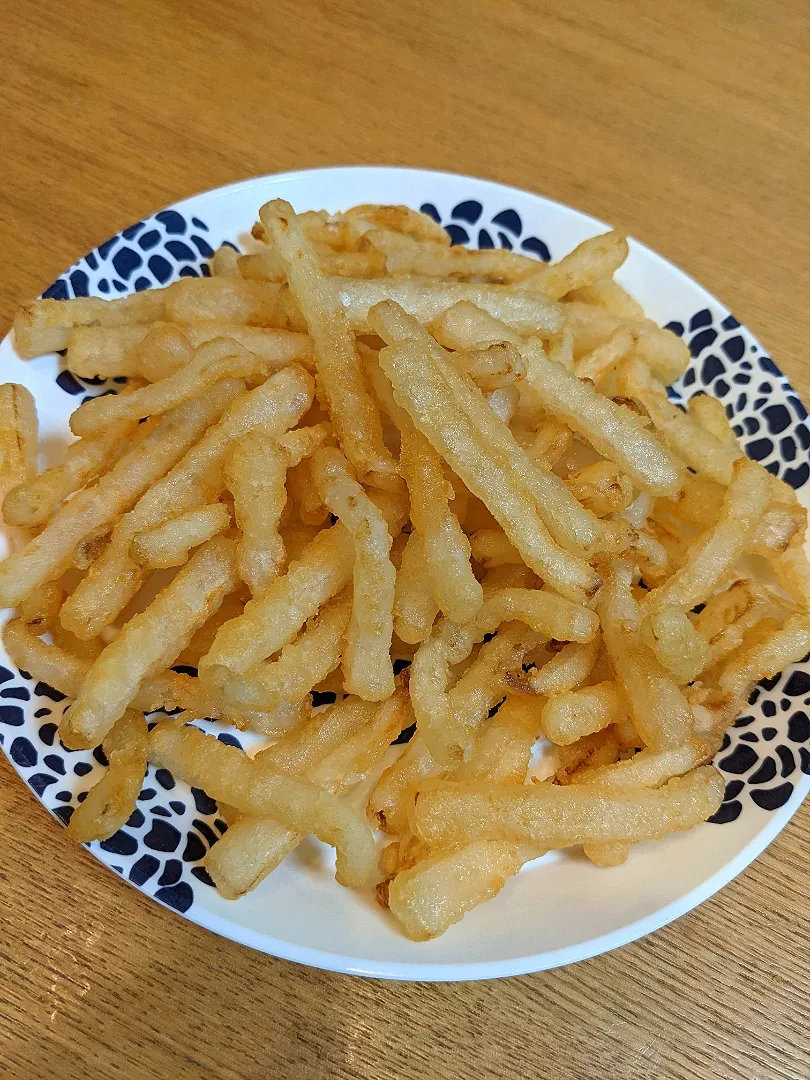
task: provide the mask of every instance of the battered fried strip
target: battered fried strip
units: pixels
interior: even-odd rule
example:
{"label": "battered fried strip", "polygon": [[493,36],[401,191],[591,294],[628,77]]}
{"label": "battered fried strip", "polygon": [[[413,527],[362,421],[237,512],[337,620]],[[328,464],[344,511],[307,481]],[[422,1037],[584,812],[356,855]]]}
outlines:
{"label": "battered fried strip", "polygon": [[[43,582],[61,575],[68,567],[77,544],[90,534],[105,530],[125,512],[144,492],[170,469],[218,417],[242,387],[238,380],[224,380],[201,396],[164,415],[156,427],[141,443],[126,454],[94,485],[79,492],[55,514],[45,529],[0,566],[0,606],[14,607],[30,590]],[[97,636],[95,627],[88,637]]]}
{"label": "battered fried strip", "polygon": [[260,218],[284,267],[291,291],[305,318],[314,346],[318,377],[329,404],[330,415],[341,445],[360,478],[396,484],[398,480],[395,464],[383,441],[380,419],[375,403],[365,386],[355,345],[344,313],[337,299],[333,283],[325,277],[292,207],[283,200],[275,200],[260,208]]}
{"label": "battered fried strip", "polygon": [[326,507],[338,517],[351,536],[354,552],[352,613],[346,633],[346,642],[342,660],[346,691],[368,700],[382,700],[393,694],[394,678],[390,652],[393,630],[393,609],[396,572],[389,556],[392,540],[385,518],[350,473],[347,460],[338,448],[321,448],[312,458],[313,479]]}
{"label": "battered fried strip", "polygon": [[353,544],[345,527],[340,523],[319,533],[306,548],[299,559],[291,563],[286,573],[273,581],[265,593],[248,602],[242,614],[221,627],[209,651],[201,660],[199,666],[200,677],[216,685],[222,685],[233,675],[243,674],[290,642],[307,620],[317,613],[321,606],[342,590],[351,578],[354,562]]}
{"label": "battered fried strip", "polygon": [[129,555],[130,544],[135,535],[162,523],[169,518],[217,499],[224,487],[222,467],[226,454],[235,440],[259,425],[272,434],[280,434],[297,422],[311,405],[314,388],[312,377],[299,366],[293,365],[280,371],[254,390],[235,396],[222,416],[185,455],[170,472],[149,488],[134,508],[117,522],[108,546],[66,603],[61,614],[62,624],[80,637],[94,637],[113,621],[137,592],[144,580],[144,572]]}
{"label": "battered fried strip", "polygon": [[191,726],[183,727],[170,720],[157,725],[149,735],[149,759],[191,785],[204,789],[211,797],[246,813],[274,818],[284,827],[301,834],[314,834],[324,842],[335,847],[337,856],[336,877],[340,883],[349,886],[360,886],[372,875],[377,860],[373,836],[363,817],[329,792],[311,782],[274,771],[271,764],[258,757],[251,759],[243,750],[223,743]]}
{"label": "battered fried strip", "polygon": [[190,561],[142,613],[134,616],[92,665],[69,712],[68,729],[65,734],[73,748],[93,747],[98,744],[124,712],[143,684],[150,676],[167,668],[188,643],[196,629],[202,626],[236,584],[234,541],[221,537],[216,537],[197,550]]}

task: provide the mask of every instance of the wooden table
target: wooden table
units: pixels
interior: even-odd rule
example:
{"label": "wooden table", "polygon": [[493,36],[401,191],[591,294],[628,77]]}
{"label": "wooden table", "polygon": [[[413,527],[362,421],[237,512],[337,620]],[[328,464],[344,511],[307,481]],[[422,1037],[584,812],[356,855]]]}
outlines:
{"label": "wooden table", "polygon": [[[36,294],[78,255],[153,209],[197,191],[257,174],[334,163],[405,163],[486,176],[546,194],[616,224],[671,259],[724,299],[765,344],[808,399],[810,307],[807,302],[808,154],[808,10],[804,0],[776,4],[699,0],[673,5],[648,2],[410,2],[212,0],[57,3],[18,0],[5,4],[0,52],[0,136],[3,146],[0,318],[5,330],[17,303]],[[642,942],[568,969],[498,982],[451,985],[385,984],[312,971],[250,952],[185,922],[114,879],[84,851],[70,845],[2,761],[0,860],[5,930],[1,940],[0,1073],[16,1078],[95,1078],[423,1077],[700,1078],[810,1078],[808,945],[810,806],[806,806],[753,867],[698,910]]]}

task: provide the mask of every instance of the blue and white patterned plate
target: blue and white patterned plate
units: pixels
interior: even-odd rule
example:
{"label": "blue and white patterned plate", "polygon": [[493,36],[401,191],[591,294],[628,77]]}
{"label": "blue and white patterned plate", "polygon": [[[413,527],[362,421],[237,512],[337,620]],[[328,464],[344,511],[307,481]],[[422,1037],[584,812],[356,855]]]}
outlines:
{"label": "blue and white patterned plate", "polygon": [[[142,892],[217,933],[275,955],[329,969],[395,979],[434,980],[488,978],[549,968],[601,953],[650,932],[694,907],[744,869],[785,825],[810,788],[810,669],[805,663],[764,684],[752,695],[748,711],[731,729],[715,762],[727,778],[726,800],[712,822],[659,843],[636,845],[626,865],[604,871],[571,854],[549,854],[508,883],[496,900],[473,911],[438,940],[420,944],[407,941],[372,896],[343,889],[334,882],[331,852],[309,840],[254,892],[234,903],[218,897],[201,862],[226,827],[205,793],[186,787],[164,770],[149,769],[136,810],[125,827],[108,841],[88,845],[99,860]],[[324,208],[333,211],[366,202],[403,203],[422,209],[444,224],[455,243],[512,249],[545,260],[558,258],[584,239],[606,228],[602,223],[544,198],[478,179],[417,170],[361,167],[327,169],[260,178],[196,196],[123,230],[65,272],[43,295],[59,299],[85,295],[112,296],[168,283],[181,276],[208,274],[206,259],[223,242],[246,248],[258,207],[270,198],[284,197],[299,209]],[[693,360],[676,390],[685,399],[704,391],[721,399],[748,454],[792,485],[807,506],[810,435],[805,407],[760,345],[717,300],[676,268],[640,244],[631,241],[631,254],[617,278],[640,300],[651,317],[687,339]],[[102,752],[68,752],[55,735],[65,704],[64,696],[16,669],[0,652],[0,745],[36,798],[63,824],[105,767]],[[8,336],[1,344],[2,379],[25,383],[37,397],[44,439],[43,464],[53,463],[70,438],[66,419],[84,396],[115,388],[115,382],[80,381],[62,370],[58,354],[23,363]],[[245,742],[246,737],[210,723],[221,739]]]}

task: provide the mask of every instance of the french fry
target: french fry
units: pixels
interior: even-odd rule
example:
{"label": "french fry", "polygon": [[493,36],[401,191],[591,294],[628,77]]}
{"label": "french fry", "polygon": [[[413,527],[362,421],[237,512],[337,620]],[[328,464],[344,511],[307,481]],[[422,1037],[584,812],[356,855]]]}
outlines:
{"label": "french fry", "polygon": [[192,325],[209,322],[213,320],[251,326],[270,327],[279,325],[279,285],[274,283],[250,281],[232,277],[215,277],[211,278],[184,278],[165,289],[165,316],[169,321],[183,325]]}
{"label": "french fry", "polygon": [[143,613],[134,616],[90,668],[69,713],[69,738],[74,747],[91,747],[97,745],[122,715],[146,679],[169,666],[188,643],[196,629],[203,624],[236,584],[234,544],[218,536],[203,546]]}
{"label": "french fry", "polygon": [[734,463],[732,481],[726,493],[718,522],[699,537],[689,549],[684,564],[669,577],[665,583],[649,592],[644,601],[645,613],[654,613],[671,606],[687,611],[709,598],[740,557],[766,509],[768,497],[768,473],[757,463],[744,459]]}
{"label": "french fry", "polygon": [[[596,542],[601,534],[601,526],[594,516],[582,508],[553,474],[535,468],[516,443],[507,426],[488,409],[476,388],[455,369],[448,356],[416,321],[388,302],[376,308],[372,317],[381,336],[392,342],[414,343],[429,355],[438,385],[443,383],[467,420],[477,425],[486,438],[495,461],[520,476],[531,493],[552,535],[558,543],[585,548]],[[394,387],[409,405],[416,407],[414,395],[409,401],[402,387],[392,380]]]}
{"label": "french fry", "polygon": [[229,509],[223,503],[212,503],[179,515],[152,529],[134,535],[129,553],[138,565],[147,568],[167,568],[181,565],[187,561],[190,551],[228,528],[231,521]]}
{"label": "french fry", "polygon": [[274,818],[287,828],[304,835],[313,833],[324,842],[335,847],[337,856],[336,877],[340,883],[349,886],[360,886],[371,877],[377,861],[372,833],[363,818],[346,804],[315,784],[274,771],[235,747],[226,745],[192,727],[182,727],[170,720],[157,725],[149,735],[149,759],[192,785],[206,790],[211,796],[247,813]]}
{"label": "french fry", "polygon": [[[295,848],[302,838],[298,833],[280,824],[275,819],[238,814],[221,841],[209,850],[205,866],[215,881],[220,894],[229,899],[235,899],[253,889]],[[368,731],[378,706],[355,698],[347,698],[311,719],[300,728],[281,738],[257,756],[261,763],[278,771],[312,780],[314,771],[339,747],[346,747],[360,731]]]}
{"label": "french fry", "polygon": [[810,615],[798,614],[790,617],[784,626],[767,635],[764,640],[755,642],[746,649],[745,642],[740,650],[729,658],[719,674],[718,683],[720,693],[733,703],[732,714],[743,707],[753,686],[763,678],[769,677],[802,660],[810,651]]}
{"label": "french fry", "polygon": [[[520,333],[552,334],[562,330],[564,317],[561,305],[539,294],[532,294],[509,286],[440,281],[429,277],[412,277],[405,279],[360,280],[334,279],[337,297],[353,330],[360,335],[376,332],[369,312],[382,301],[394,302],[423,325],[431,324],[450,308],[461,301],[468,301]],[[496,340],[506,340],[502,335]]]}
{"label": "french fry", "polygon": [[319,423],[290,430],[277,436],[276,441],[286,455],[288,468],[297,466],[322,446],[331,445],[334,441],[334,434],[330,422]]}
{"label": "french fry", "polygon": [[226,485],[233,495],[236,521],[241,534],[238,542],[237,563],[240,577],[249,587],[253,596],[261,594],[282,570],[286,556],[279,527],[286,500],[286,477],[289,458],[284,450],[266,429],[251,430],[236,441],[225,460],[224,473]]}
{"label": "french fry", "polygon": [[670,331],[659,327],[650,320],[615,316],[604,307],[578,302],[565,302],[564,307],[565,319],[573,334],[575,356],[578,357],[593,350],[608,341],[619,329],[627,328],[636,336],[635,353],[649,368],[653,375],[666,385],[673,383],[684,373],[691,359],[686,342]]}
{"label": "french fry", "polygon": [[365,278],[378,278],[384,276],[386,267],[385,259],[382,253],[370,248],[362,251],[342,252],[335,252],[320,246],[317,252],[320,265],[327,275],[336,277]]}
{"label": "french fry", "polygon": [[682,470],[656,438],[640,426],[632,413],[597,392],[589,382],[580,380],[571,372],[547,358],[539,342],[530,339],[521,350],[527,369],[525,382],[541,406],[560,418],[574,431],[589,441],[596,450],[628,475],[641,490],[660,496],[676,495],[682,483]]}
{"label": "french fry", "polygon": [[143,714],[128,709],[105,738],[103,748],[109,763],[107,771],[88,793],[84,801],[75,808],[68,825],[68,834],[78,843],[106,840],[125,824],[136,807],[136,801],[141,789],[147,762],[147,727]]}
{"label": "french fry", "polygon": [[304,525],[315,526],[322,525],[330,516],[313,481],[311,465],[310,460],[303,460],[288,470],[287,477],[287,489],[291,500],[297,509],[299,518]]}
{"label": "french fry", "polygon": [[554,777],[555,783],[565,786],[591,771],[616,762],[624,745],[620,740],[618,726],[614,725],[583,737],[573,744],[563,745],[555,747],[558,765]]}
{"label": "french fry", "polygon": [[[344,227],[348,224],[359,237],[364,235],[371,229],[384,229],[405,235],[421,241],[435,243],[445,246],[450,246],[450,238],[445,229],[428,214],[416,211],[404,205],[395,205],[361,204],[330,219],[337,224]],[[344,235],[343,243],[347,243]]]}
{"label": "french fry", "polygon": [[582,467],[566,476],[565,482],[580,503],[596,515],[602,517],[625,510],[634,500],[633,484],[630,478],[615,465],[607,461],[599,461]]}
{"label": "french fry", "polygon": [[[167,324],[141,325],[115,326],[78,326],[69,331],[65,363],[72,373],[82,378],[136,377],[141,375],[138,347],[148,335],[154,334],[156,329]],[[185,341],[181,328],[171,328]]]}
{"label": "french fry", "polygon": [[260,218],[283,264],[292,292],[304,315],[314,346],[318,375],[329,405],[330,415],[343,450],[363,481],[375,478],[384,484],[397,480],[395,465],[383,442],[380,420],[375,404],[364,384],[355,346],[332,284],[323,275],[291,206],[280,199],[261,207]]}
{"label": "french fry", "polygon": [[34,677],[71,697],[75,696],[90,666],[89,662],[68,653],[54,645],[49,645],[38,637],[36,631],[27,626],[23,618],[15,618],[8,621],[3,630],[3,644],[11,660],[18,668],[30,672]]}
{"label": "french fry", "polygon": [[222,683],[231,676],[245,673],[292,641],[299,630],[321,607],[347,585],[352,575],[354,555],[351,539],[345,526],[340,523],[317,534],[298,559],[290,564],[285,574],[275,579],[264,594],[248,602],[242,615],[221,627],[209,651],[199,662],[200,677],[215,683]]}
{"label": "french fry", "polygon": [[566,645],[547,662],[527,675],[526,684],[531,693],[539,695],[562,694],[573,691],[588,678],[597,660],[602,639],[595,637],[591,642],[585,643],[572,642]]}
{"label": "french fry", "polygon": [[607,790],[625,791],[637,787],[659,787],[675,777],[683,775],[710,760],[713,752],[711,742],[704,739],[692,738],[681,746],[670,750],[660,751],[645,749],[624,760],[600,767],[587,769],[572,779],[572,784],[597,785]]}
{"label": "french fry", "polygon": [[759,526],[747,546],[747,553],[761,556],[772,561],[786,551],[795,537],[802,539],[807,527],[807,511],[800,505],[771,504],[762,516]]}
{"label": "french fry", "polygon": [[79,439],[68,446],[60,463],[24,481],[10,490],[3,501],[3,518],[8,524],[26,527],[34,527],[45,523],[67,497],[97,478],[104,469],[108,469],[128,448],[128,442],[138,426],[137,421],[122,420],[109,426],[90,439]]}
{"label": "french fry", "polygon": [[85,325],[126,326],[134,324],[150,324],[164,317],[166,290],[147,290],[109,301],[94,297],[89,297],[63,301],[48,299],[35,301],[22,307],[14,319],[14,337],[15,349],[22,358],[28,359],[67,348],[72,328]]}
{"label": "french fry", "polygon": [[761,591],[750,579],[742,579],[735,582],[724,591],[710,598],[701,612],[694,616],[693,625],[707,643],[708,652],[705,667],[716,665],[741,645],[745,635],[765,613],[766,603]]}
{"label": "french fry", "polygon": [[[414,339],[381,351],[380,362],[417,426],[473,493],[492,511],[526,563],[565,595],[577,598],[594,593],[600,580],[585,559],[557,545],[539,511],[542,503],[547,520],[553,520],[557,529],[591,536],[591,520],[568,492],[561,494],[556,477],[535,468],[503,425],[497,457],[484,444],[480,433],[498,422],[479,395],[479,402],[465,386],[449,388],[446,379],[450,365],[437,365],[429,345]],[[397,320],[400,313],[382,304],[375,312],[375,318]],[[569,499],[578,509],[568,516]],[[508,470],[498,466],[506,459],[512,467]],[[412,331],[406,323],[403,333]]]}
{"label": "french fry", "polygon": [[623,841],[614,842],[588,843],[583,844],[583,852],[589,860],[597,866],[606,868],[623,864],[627,859],[631,845]]}
{"label": "french fry", "polygon": [[522,282],[522,287],[532,289],[536,288],[553,299],[559,299],[574,290],[587,287],[605,278],[610,278],[626,259],[629,251],[626,238],[615,232],[611,231],[584,241],[556,263],[545,268],[543,272]]}
{"label": "french fry", "polygon": [[[339,252],[354,250],[361,238],[362,231],[371,226],[368,222],[361,222],[355,213],[335,214],[331,215],[324,211],[305,211],[298,216],[306,235],[313,244],[319,244]],[[263,226],[257,222],[254,226],[253,236],[258,239],[265,239]],[[408,214],[414,217],[422,217],[412,210],[408,210]]]}
{"label": "french fry", "polygon": [[704,765],[656,789],[640,788],[625,792],[608,792],[598,786],[538,784],[533,786],[464,784],[443,780],[430,780],[421,782],[412,814],[412,827],[417,836],[431,845],[465,842],[508,839],[518,843],[528,843],[547,850],[568,847],[582,842],[655,840],[670,833],[689,829],[704,821],[720,807],[726,787],[718,770]]}
{"label": "french fry", "polygon": [[655,749],[667,749],[681,744],[689,734],[692,724],[691,711],[674,678],[662,667],[649,647],[643,641],[639,632],[640,612],[631,591],[632,565],[618,560],[611,564],[599,597],[598,608],[604,642],[618,682],[624,694],[634,726],[648,747]]}
{"label": "french fry", "polygon": [[525,858],[518,846],[508,841],[492,840],[478,840],[450,853],[440,852],[397,874],[388,886],[388,904],[408,937],[415,941],[426,941],[443,933],[469,910],[496,896],[508,879],[519,871]]}
{"label": "french fry", "polygon": [[587,305],[601,307],[619,318],[635,320],[644,320],[644,312],[642,306],[620,285],[612,278],[606,277],[588,286],[582,287],[569,293],[569,300],[576,301]]}
{"label": "french fry", "polygon": [[224,598],[223,602],[218,609],[195,633],[188,645],[177,658],[177,664],[190,666],[196,668],[201,658],[209,649],[220,627],[226,622],[242,613],[246,603],[250,596],[249,590],[243,585]]}
{"label": "french fry", "polygon": [[[143,441],[126,454],[93,486],[80,491],[55,514],[44,530],[0,565],[0,605],[13,606],[32,589],[43,582],[59,576],[69,566],[75,546],[87,536],[109,526],[139,498],[145,490],[168,471],[221,413],[239,390],[240,384],[234,380],[225,380],[201,396],[164,415],[159,423]],[[95,630],[88,637],[98,636]]]}
{"label": "french fry", "polygon": [[334,745],[312,768],[310,776],[315,782],[329,790],[333,790],[341,794],[367,778],[368,774],[373,771],[395,738],[412,719],[405,685],[401,680],[393,695],[382,703],[363,703],[373,705],[368,720],[340,744]]}
{"label": "french fry", "polygon": [[502,530],[498,529],[481,529],[471,535],[469,539],[473,559],[487,569],[500,566],[516,564],[520,565],[522,560],[518,551],[510,542]]}
{"label": "french fry", "polygon": [[803,544],[799,538],[795,538],[784,552],[772,563],[774,572],[779,583],[792,598],[801,604],[803,608],[810,609],[810,569],[803,548]]}
{"label": "french fry", "polygon": [[568,370],[573,371],[574,367],[573,334],[569,326],[564,326],[560,333],[550,337],[547,347],[549,360],[558,363]]}
{"label": "french fry", "polygon": [[370,795],[367,809],[379,828],[388,833],[399,834],[407,831],[410,806],[416,786],[421,780],[442,774],[445,770],[432,756],[421,734],[418,730],[411,739],[399,759],[386,769],[382,774]]}
{"label": "french fry", "polygon": [[555,744],[568,745],[587,735],[607,727],[626,716],[628,710],[624,695],[615,681],[605,681],[592,686],[552,695],[542,709],[541,724],[544,736]]}
{"label": "french fry", "polygon": [[498,389],[513,388],[523,377],[525,370],[519,350],[508,342],[501,341],[457,352],[453,356],[454,361],[473,381],[484,392],[493,391]]}
{"label": "french fry", "polygon": [[47,581],[34,589],[20,602],[18,616],[30,631],[38,635],[50,630],[57,620],[65,595],[65,591],[57,581]]}
{"label": "french fry", "polygon": [[364,241],[384,256],[383,271],[394,277],[406,275],[421,275],[506,284],[524,280],[546,269],[535,259],[503,249],[473,250],[460,246],[449,247],[443,242],[420,240],[390,230],[374,229],[364,233]]}
{"label": "french fry", "polygon": [[483,644],[478,654],[447,695],[447,707],[453,719],[453,728],[463,732],[459,740],[475,754],[475,732],[480,724],[485,721],[491,709],[502,701],[512,682],[522,674],[522,662],[526,654],[536,643],[535,635],[519,622],[502,626],[493,639]]}
{"label": "french fry", "polygon": [[220,337],[213,340],[200,348],[192,359],[177,371],[128,395],[106,395],[89,400],[73,413],[70,423],[73,433],[79,436],[91,435],[120,420],[137,420],[141,417],[162,414],[195,397],[221,379],[246,377],[262,372],[263,362],[236,343]]}
{"label": "french fry", "polygon": [[217,499],[225,485],[221,467],[232,442],[259,425],[272,434],[280,433],[296,424],[312,402],[313,384],[311,376],[298,366],[290,366],[278,372],[254,390],[236,395],[244,384],[230,385],[228,407],[197,443],[191,446],[170,472],[164,469],[130,512],[119,520],[107,548],[69,599],[61,614],[62,624],[80,637],[93,637],[113,621],[137,592],[143,581],[143,572],[130,557],[129,548],[134,536],[163,523],[170,514],[176,515]]}
{"label": "french fry", "polygon": [[[182,328],[170,323],[160,323],[151,327],[141,341],[130,349],[127,358],[128,365],[135,367],[137,375],[148,383],[152,383],[176,376],[180,371],[194,360],[195,349],[190,339],[187,327]],[[78,328],[71,336],[72,343],[76,335],[90,334],[97,331],[105,332],[99,328]],[[177,380],[171,385],[177,386]]]}
{"label": "french fry", "polygon": [[575,375],[580,379],[589,379],[595,383],[630,355],[637,342],[637,335],[629,328],[622,326],[605,342],[584,354],[574,363],[573,368]]}
{"label": "french fry", "polygon": [[[3,643],[10,658],[15,665],[31,674],[35,679],[55,688],[71,698],[75,698],[93,661],[90,655],[80,656],[55,643],[50,645],[37,636],[21,619],[15,618],[8,622],[3,631]],[[132,702],[132,709],[142,712],[151,712],[161,708],[167,709],[184,708],[202,717],[216,715],[216,705],[202,693],[198,680],[174,671],[167,671],[154,676],[146,681]]]}
{"label": "french fry", "polygon": [[444,311],[429,324],[429,330],[439,344],[447,348],[459,351],[485,347],[491,344],[506,342],[519,347],[523,340],[520,333],[468,300],[460,300]]}
{"label": "french fry", "polygon": [[249,710],[244,708],[234,709],[221,703],[221,699],[207,699],[214,704],[205,710],[207,716],[223,720],[243,730],[252,730],[270,738],[296,729],[310,717],[312,710],[311,700],[307,697],[300,701],[292,703],[284,702],[272,710]]}
{"label": "french fry", "polygon": [[[198,680],[174,671],[167,671],[147,679],[132,702],[132,709],[143,712],[152,712],[158,709],[184,709],[196,716],[220,718],[243,728],[249,727],[271,735],[286,731],[300,723],[307,711],[298,706],[285,704],[270,712],[234,711],[220,704],[205,693]],[[64,647],[61,639],[71,636],[60,634],[58,626],[54,628],[55,643],[49,645],[38,637],[19,619],[12,619],[6,625],[3,636],[5,648],[15,664],[38,680],[44,682],[72,698],[78,695],[82,682],[99,651],[97,645],[90,649],[87,642],[76,642],[82,649],[81,654]]]}
{"label": "french fry", "polygon": [[283,525],[281,531],[289,561],[297,561],[308,546],[321,530],[315,526],[297,525]]}
{"label": "french fry", "polygon": [[477,730],[473,749],[469,760],[460,764],[452,773],[453,780],[474,782],[487,780],[494,783],[510,783],[521,784],[526,780],[532,748],[541,733],[540,709],[537,701],[526,697],[510,697],[505,700],[496,714],[490,719],[483,722]]}
{"label": "french fry", "polygon": [[574,437],[571,428],[561,421],[553,417],[548,417],[542,421],[535,430],[533,439],[526,448],[527,452],[532,460],[543,464],[550,469],[554,468],[572,446]]}
{"label": "french fry", "polygon": [[520,402],[520,393],[516,386],[512,385],[489,391],[484,395],[484,399],[490,409],[499,420],[508,425],[515,414]]}
{"label": "french fry", "polygon": [[659,517],[662,512],[680,522],[703,529],[716,523],[720,510],[725,491],[724,485],[710,479],[704,475],[687,473],[684,479],[683,490],[672,499],[661,500],[656,504],[655,511]]}
{"label": "french fry", "polygon": [[277,659],[264,662],[247,673],[228,682],[224,689],[225,702],[236,708],[244,707],[253,710],[274,709],[285,701],[294,702],[302,699],[317,684],[327,677],[339,665],[346,631],[351,613],[351,596],[345,591],[323,607],[297,639],[284,647]]}
{"label": "french fry", "polygon": [[[306,236],[312,244],[339,252],[355,250],[363,234],[353,214],[351,218],[345,214],[329,214],[325,211],[306,211],[299,214],[299,220]],[[254,239],[267,241],[267,234],[261,222],[256,222],[251,229]],[[371,227],[368,223],[363,223],[363,229]]]}
{"label": "french fry", "polygon": [[638,566],[645,584],[650,587],[656,587],[664,582],[673,569],[667,548],[645,528],[637,532],[632,542],[632,546]]}
{"label": "french fry", "polygon": [[312,713],[305,724],[283,736],[260,751],[257,755],[265,764],[271,764],[274,769],[292,774],[302,774],[313,767],[319,765],[334,752],[345,746],[346,742],[362,729],[376,716],[379,705],[352,696],[346,697],[318,713]]}
{"label": "french fry", "polygon": [[[400,691],[379,705],[347,697],[292,737],[290,752],[286,752],[281,740],[257,757],[271,767],[303,777],[336,794],[370,770],[385,751],[407,717],[407,693]],[[209,851],[205,865],[223,896],[234,899],[256,887],[299,843],[303,836],[272,818],[260,818],[246,815],[231,825],[222,840]]]}
{"label": "french fry", "polygon": [[689,414],[703,427],[717,438],[720,442],[728,444],[740,456],[741,452],[737,438],[732,430],[723,405],[719,399],[711,397],[704,393],[694,395],[688,402]]}
{"label": "french fry", "polygon": [[347,459],[335,448],[322,448],[312,458],[313,477],[325,505],[337,516],[348,532],[354,547],[353,599],[342,662],[346,691],[368,700],[382,700],[393,694],[394,680],[390,651],[393,629],[393,609],[396,573],[389,557],[391,538],[385,519],[350,473]]}
{"label": "french fry", "polygon": [[483,600],[483,592],[470,567],[470,545],[456,517],[448,508],[453,489],[444,476],[439,456],[425,437],[418,431],[411,429],[402,431],[400,468],[409,490],[412,522],[420,537],[426,571],[440,609],[448,617],[458,622],[465,622],[473,616]]}
{"label": "french fry", "polygon": [[395,634],[404,642],[414,644],[424,640],[428,636],[439,610],[429,575],[425,573],[425,561],[424,544],[419,534],[415,530],[408,537],[396,578],[393,609]]}
{"label": "french fry", "polygon": [[[386,269],[386,261],[382,252],[372,249],[361,251],[336,251],[327,246],[319,244],[313,244],[319,267],[324,274],[330,277],[337,276],[355,278],[371,278],[384,276]],[[238,270],[242,277],[251,280],[284,281],[285,271],[282,261],[272,248],[268,247],[258,252],[241,256],[238,261]]]}
{"label": "french fry", "polygon": [[57,620],[53,624],[48,631],[53,644],[69,653],[90,661],[94,661],[108,644],[101,638],[83,641],[66,631]]}
{"label": "french fry", "polygon": [[681,684],[692,682],[706,666],[709,659],[709,644],[680,608],[665,607],[645,619],[642,625],[642,637],[651,648],[660,664],[674,675]]}
{"label": "french fry", "polygon": [[182,343],[186,345],[188,361],[195,350],[215,338],[226,338],[234,341],[263,361],[269,373],[296,361],[309,369],[313,364],[311,340],[305,335],[277,328],[255,327],[212,320],[180,327],[174,324],[105,327],[101,326],[77,327],[70,332],[66,361],[69,370],[82,378],[101,377],[140,376],[152,381],[169,375],[183,363]]}
{"label": "french fry", "polygon": [[[694,537],[676,523],[659,517],[656,510],[650,518],[644,531],[651,539],[652,543],[646,545],[654,555],[656,566],[669,567],[671,573],[681,568],[687,560]],[[641,538],[641,548],[645,547],[645,541]],[[660,582],[652,581],[648,584],[656,585]],[[638,537],[635,546],[639,547]],[[669,575],[664,575],[665,581]]]}
{"label": "french fry", "polygon": [[240,256],[239,251],[233,246],[229,244],[223,244],[215,251],[210,263],[211,271],[214,276],[223,277],[232,277],[239,276],[238,263]]}
{"label": "french fry", "polygon": [[23,386],[12,383],[5,383],[0,388],[0,503],[4,508],[4,518],[8,524],[16,524],[5,510],[5,499],[8,493],[33,479],[36,475],[38,447],[38,422],[35,401],[29,390]]}
{"label": "french fry", "polygon": [[461,760],[469,750],[469,729],[454,717],[447,693],[450,666],[466,659],[475,644],[505,621],[520,620],[538,633],[561,640],[591,641],[597,632],[598,621],[594,613],[549,592],[529,589],[501,589],[488,597],[473,620],[463,626],[444,619],[437,623],[428,639],[420,645],[412,664],[410,688],[414,709],[421,732],[431,753],[442,765]]}
{"label": "french fry", "polygon": [[663,385],[653,378],[647,366],[637,358],[623,368],[620,381],[622,391],[640,403],[645,409],[664,444],[696,472],[725,485],[731,483],[733,463],[744,455],[737,444],[718,439],[714,434],[670,401]]}

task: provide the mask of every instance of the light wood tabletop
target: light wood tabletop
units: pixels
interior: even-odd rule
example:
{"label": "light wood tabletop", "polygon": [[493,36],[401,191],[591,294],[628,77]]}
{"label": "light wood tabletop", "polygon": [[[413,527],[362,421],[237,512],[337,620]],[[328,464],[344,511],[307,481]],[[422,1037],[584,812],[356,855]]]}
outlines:
{"label": "light wood tabletop", "polygon": [[[806,61],[810,21],[805,0],[760,5],[746,0],[687,0],[680,4],[576,0],[564,5],[526,0],[425,2],[296,0],[175,3],[165,0],[65,4],[21,0],[5,4],[0,38],[2,175],[0,269],[0,330],[8,328],[16,304],[35,295],[74,259],[134,220],[194,192],[255,175],[328,164],[372,163],[423,166],[483,176],[542,193],[603,219],[653,247],[717,294],[760,339],[804,395],[809,399],[807,264],[810,71]],[[645,940],[567,969],[496,982],[444,985],[383,983],[318,972],[259,955],[189,924],[117,880],[85,851],[71,845],[2,760],[0,874],[4,930],[0,940],[0,1074],[16,1078],[299,1078],[531,1077],[708,1080],[810,1077],[807,1006],[810,1001],[810,807],[805,806],[750,869],[701,907]]]}

